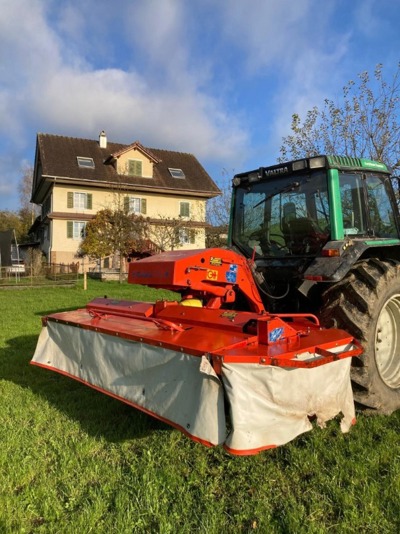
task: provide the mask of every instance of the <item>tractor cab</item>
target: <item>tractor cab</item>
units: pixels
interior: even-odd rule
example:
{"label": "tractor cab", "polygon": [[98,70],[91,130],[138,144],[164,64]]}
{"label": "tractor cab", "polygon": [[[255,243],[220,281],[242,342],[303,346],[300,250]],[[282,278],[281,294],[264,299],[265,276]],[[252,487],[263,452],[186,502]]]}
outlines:
{"label": "tractor cab", "polygon": [[280,164],[236,175],[233,180],[233,201],[230,231],[230,244],[241,251],[246,257],[254,259],[258,272],[268,273],[267,284],[272,295],[279,296],[288,284],[292,287],[299,287],[304,280],[323,281],[337,281],[345,276],[358,258],[369,254],[368,249],[378,246],[395,245],[396,254],[400,243],[397,216],[397,207],[388,168],[381,163],[363,159],[333,156],[319,156]]}

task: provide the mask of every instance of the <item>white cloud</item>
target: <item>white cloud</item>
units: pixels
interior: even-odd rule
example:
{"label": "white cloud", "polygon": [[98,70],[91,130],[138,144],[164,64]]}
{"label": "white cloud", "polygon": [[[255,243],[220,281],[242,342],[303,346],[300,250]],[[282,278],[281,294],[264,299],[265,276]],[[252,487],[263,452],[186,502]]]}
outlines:
{"label": "white cloud", "polygon": [[229,158],[236,151],[239,144],[246,142],[246,137],[238,125],[220,109],[217,101],[204,95],[185,90],[178,94],[171,91],[161,91],[148,85],[136,74],[131,74],[116,70],[108,70],[82,73],[68,69],[64,69],[49,80],[39,93],[31,98],[37,121],[42,120],[51,131],[93,138],[102,129],[106,129],[110,139],[128,142],[137,139],[154,147],[166,147],[193,152],[200,158],[212,159]]}
{"label": "white cloud", "polygon": [[352,34],[344,26],[333,29],[332,24],[339,3],[334,0],[323,6],[316,0],[279,0],[267,2],[260,0],[253,0],[250,9],[248,3],[225,0],[219,4],[220,16],[224,23],[222,27],[224,38],[234,46],[242,57],[247,69],[246,76],[255,83],[264,84],[266,93],[259,92],[259,99],[265,99],[265,109],[268,114],[267,124],[270,132],[265,134],[263,147],[259,145],[255,151],[258,158],[263,152],[271,154],[269,161],[274,161],[279,154],[282,137],[289,134],[292,114],[297,112],[302,117],[315,105],[322,107],[325,99],[334,97],[333,91],[337,92],[347,81],[345,72],[346,56],[350,47]]}
{"label": "white cloud", "polygon": [[[359,30],[353,18],[356,11],[368,31],[369,14],[378,7],[377,0],[356,0],[345,14],[342,10],[344,4],[338,0],[322,3],[318,0],[217,0],[113,0],[86,0],[82,3],[71,0],[0,0],[2,11],[0,22],[0,157],[13,153],[16,162],[33,156],[36,131],[95,138],[100,130],[105,129],[110,140],[127,143],[137,139],[148,146],[170,148],[194,153],[207,168],[213,165],[241,170],[253,156],[257,166],[268,152],[275,160],[282,136],[289,133],[292,112],[304,113],[314,105],[319,105],[347,82],[349,62],[353,69],[358,59],[352,49]],[[3,172],[4,185],[6,191],[9,174]]]}
{"label": "white cloud", "polygon": [[[177,70],[182,68],[186,70],[190,43],[186,33],[185,4],[182,0],[164,0],[160,2],[156,0],[148,0],[144,2],[132,3],[127,9],[127,16],[125,20],[125,30],[127,38],[131,40],[140,51],[150,58],[152,64],[159,68],[170,66]],[[135,23],[140,20],[139,24]]]}
{"label": "white cloud", "polygon": [[247,66],[250,71],[258,71],[267,67],[284,66],[298,53],[306,38],[309,38],[308,30],[313,23],[314,16],[315,0],[275,0],[267,2],[263,0],[252,0],[251,4],[233,0],[224,0],[216,7],[220,12],[221,30],[226,39],[236,48],[244,53]]}
{"label": "white cloud", "polygon": [[[209,160],[233,157],[239,145],[246,142],[246,130],[224,108],[223,102],[200,86],[204,79],[204,73],[199,73],[199,83],[189,63],[190,42],[186,42],[183,3],[170,0],[162,3],[156,2],[122,3],[120,26],[114,34],[110,46],[112,54],[116,54],[116,42],[124,27],[132,33],[131,52],[144,56],[126,68],[104,68],[96,65],[93,44],[101,39],[97,28],[90,26],[92,32],[86,41],[81,37],[85,30],[82,24],[83,15],[75,5],[63,2],[59,4],[43,1],[16,0],[6,4],[0,23],[1,78],[0,109],[2,116],[0,133],[22,148],[34,142],[34,134],[38,131],[95,138],[101,129],[106,129],[110,139],[126,142],[137,139],[146,144],[192,152],[201,159]],[[136,67],[146,62],[148,66],[144,69]]]}

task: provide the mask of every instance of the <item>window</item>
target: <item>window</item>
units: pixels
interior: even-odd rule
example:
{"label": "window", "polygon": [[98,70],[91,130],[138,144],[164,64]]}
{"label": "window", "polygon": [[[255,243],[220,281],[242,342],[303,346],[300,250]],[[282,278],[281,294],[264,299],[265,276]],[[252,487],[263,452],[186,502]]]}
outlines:
{"label": "window", "polygon": [[[344,233],[346,235],[353,235],[368,234],[380,237],[397,237],[397,229],[392,214],[393,212],[389,192],[386,186],[385,178],[378,175],[368,175],[364,176],[360,174],[340,173],[340,180]],[[367,207],[365,204],[365,189],[367,193]]]}
{"label": "window", "polygon": [[168,170],[173,178],[184,179],[185,177],[185,175],[182,169],[173,168],[169,168]]}
{"label": "window", "polygon": [[330,228],[330,219],[326,176],[324,172],[315,171],[309,175],[299,176],[293,183],[293,175],[248,184],[244,184],[236,189],[235,210],[233,233],[232,237],[235,245],[244,250],[247,256],[253,253],[266,257],[279,257],[293,255],[315,255],[322,248],[329,238]]}
{"label": "window", "polygon": [[85,209],[87,205],[87,195],[84,193],[74,193],[73,204],[75,208]]}
{"label": "window", "polygon": [[366,182],[368,197],[368,207],[370,223],[375,236],[380,237],[398,237],[393,215],[393,211],[389,195],[386,186],[385,181],[378,176],[372,175],[367,175]]}
{"label": "window", "polygon": [[352,174],[343,172],[339,174],[340,186],[340,191],[342,207],[344,234],[347,235],[367,234],[367,216],[365,211],[363,182],[362,175],[358,174]]}
{"label": "window", "polygon": [[128,175],[131,176],[142,176],[142,161],[140,160],[129,159],[127,163],[127,167]]}
{"label": "window", "polygon": [[178,230],[178,237],[179,243],[180,245],[193,244],[195,243],[195,231],[184,228],[182,228]]}
{"label": "window", "polygon": [[180,217],[186,217],[186,218],[190,217],[190,203],[188,202],[180,202],[180,214],[179,212]]}
{"label": "window", "polygon": [[67,221],[67,238],[73,239],[76,240],[80,240],[84,238],[85,234],[86,222],[82,221]]}
{"label": "window", "polygon": [[126,213],[131,214],[147,214],[147,199],[137,197],[127,196],[124,200],[124,209]]}
{"label": "window", "polygon": [[67,208],[84,209],[92,209],[92,193],[68,192],[67,195]]}
{"label": "window", "polygon": [[96,167],[92,158],[84,157],[77,157],[78,166],[81,168],[89,168],[93,169]]}

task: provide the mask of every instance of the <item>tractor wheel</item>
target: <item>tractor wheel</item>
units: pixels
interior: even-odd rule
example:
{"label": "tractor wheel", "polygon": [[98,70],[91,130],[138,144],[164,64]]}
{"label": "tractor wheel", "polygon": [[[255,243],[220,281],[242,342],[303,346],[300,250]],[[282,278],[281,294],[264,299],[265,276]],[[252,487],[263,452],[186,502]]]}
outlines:
{"label": "tractor wheel", "polygon": [[360,358],[353,358],[352,373],[353,391],[356,402],[379,413],[389,414],[400,407],[400,263],[391,260],[383,261],[376,259],[369,259],[356,264],[345,278],[324,292],[321,314],[321,323],[328,327],[335,326],[347,331],[362,343],[364,351]]}

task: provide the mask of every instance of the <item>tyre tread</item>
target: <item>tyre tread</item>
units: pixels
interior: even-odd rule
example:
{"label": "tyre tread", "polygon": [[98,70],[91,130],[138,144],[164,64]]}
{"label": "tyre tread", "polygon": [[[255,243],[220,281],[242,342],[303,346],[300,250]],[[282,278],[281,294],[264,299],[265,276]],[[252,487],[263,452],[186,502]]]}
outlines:
{"label": "tyre tread", "polygon": [[[384,261],[373,257],[356,264],[346,277],[340,282],[330,287],[323,295],[323,304],[320,316],[322,324],[327,327],[332,326],[346,330],[359,340],[365,349],[364,354],[353,363],[351,376],[355,400],[360,404],[373,410],[388,413],[396,408],[387,408],[385,396],[382,391],[378,392],[374,384],[373,373],[371,366],[371,357],[367,354],[368,338],[371,334],[372,325],[377,313],[377,305],[381,294],[391,283],[399,283],[400,264],[393,260]],[[400,407],[400,390],[398,396],[398,407]]]}

